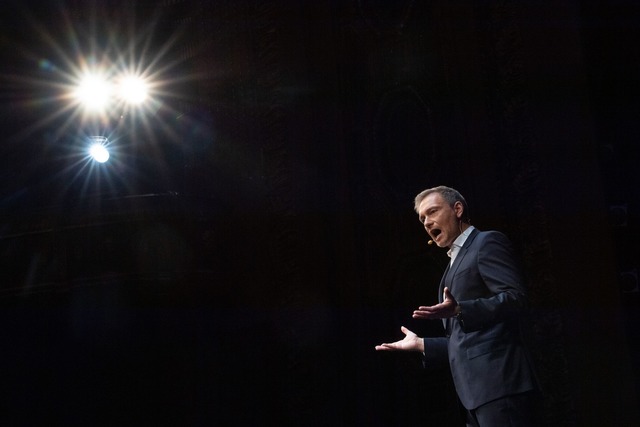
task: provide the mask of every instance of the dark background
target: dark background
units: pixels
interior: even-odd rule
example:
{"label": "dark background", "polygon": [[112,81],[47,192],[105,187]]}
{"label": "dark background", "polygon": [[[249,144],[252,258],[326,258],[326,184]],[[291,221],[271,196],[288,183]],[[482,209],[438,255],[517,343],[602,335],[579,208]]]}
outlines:
{"label": "dark background", "polygon": [[[638,265],[638,106],[640,6],[632,1],[505,2],[501,1],[203,1],[194,0],[69,2],[3,1],[0,11],[0,127],[0,254],[1,418],[3,425],[313,425],[375,426],[460,425],[454,392],[447,371],[422,370],[418,355],[375,353],[374,345],[400,338],[400,324],[429,336],[442,333],[437,323],[418,323],[409,318],[413,307],[433,303],[446,255],[430,246],[412,210],[413,196],[425,188],[445,183],[462,191],[470,204],[473,224],[482,229],[499,229],[510,236],[521,257],[532,300],[530,339],[544,389],[543,416],[546,425],[637,425],[640,359]],[[137,63],[157,80],[152,107],[141,112],[117,110],[97,121],[76,113],[65,95],[80,63],[92,60],[118,66]],[[117,150],[112,161],[94,168],[81,158],[86,134],[108,133]]]}

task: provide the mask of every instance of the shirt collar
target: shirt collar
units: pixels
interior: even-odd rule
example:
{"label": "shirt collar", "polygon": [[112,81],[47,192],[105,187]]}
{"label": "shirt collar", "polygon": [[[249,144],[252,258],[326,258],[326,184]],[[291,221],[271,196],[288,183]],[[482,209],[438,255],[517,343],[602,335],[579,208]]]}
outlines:
{"label": "shirt collar", "polygon": [[448,250],[447,254],[451,259],[452,264],[460,249],[464,244],[474,228],[473,226],[470,226],[456,238],[452,244],[450,249]]}

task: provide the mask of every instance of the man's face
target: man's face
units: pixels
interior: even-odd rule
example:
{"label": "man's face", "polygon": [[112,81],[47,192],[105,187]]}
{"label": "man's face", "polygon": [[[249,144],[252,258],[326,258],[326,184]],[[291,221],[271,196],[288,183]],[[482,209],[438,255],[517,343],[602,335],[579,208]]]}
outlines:
{"label": "man's face", "polygon": [[423,199],[418,208],[419,219],[424,226],[431,239],[440,247],[450,247],[455,239],[461,234],[459,219],[463,210],[461,202],[456,202],[453,207],[448,204],[439,193],[432,193]]}

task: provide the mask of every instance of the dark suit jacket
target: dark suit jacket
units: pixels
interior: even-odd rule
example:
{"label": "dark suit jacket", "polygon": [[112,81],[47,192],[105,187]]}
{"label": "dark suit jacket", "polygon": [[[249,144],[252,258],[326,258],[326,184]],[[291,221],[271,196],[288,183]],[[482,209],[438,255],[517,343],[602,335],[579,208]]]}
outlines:
{"label": "dark suit jacket", "polygon": [[456,389],[463,406],[468,409],[474,409],[495,399],[536,389],[537,384],[530,358],[523,343],[520,325],[521,315],[527,306],[526,290],[512,252],[511,244],[504,234],[493,231],[481,232],[474,229],[460,250],[452,266],[446,270],[440,285],[440,300],[445,286],[449,287],[452,294],[458,302],[462,311],[460,317],[443,320],[447,338],[425,338],[425,366],[436,364],[444,358],[448,360]]}

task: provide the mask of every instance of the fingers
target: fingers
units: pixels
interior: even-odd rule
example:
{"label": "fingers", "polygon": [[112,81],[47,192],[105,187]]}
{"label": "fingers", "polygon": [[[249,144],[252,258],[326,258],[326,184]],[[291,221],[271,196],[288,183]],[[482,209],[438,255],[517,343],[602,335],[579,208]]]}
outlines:
{"label": "fingers", "polygon": [[421,306],[415,311],[423,311],[428,312],[435,311],[442,306],[442,303],[437,304],[432,306]]}
{"label": "fingers", "polygon": [[390,351],[395,350],[395,347],[391,344],[387,344],[386,343],[379,345],[375,346],[375,350],[380,351]]}
{"label": "fingers", "polygon": [[415,318],[417,316],[419,317],[428,316],[432,314],[437,313],[443,309],[444,305],[442,303],[432,306],[421,306],[416,310],[413,313]]}
{"label": "fingers", "polygon": [[449,293],[448,289],[445,289],[445,300],[441,303],[431,306],[421,306],[416,310],[413,313],[412,317],[416,319],[435,319],[442,318],[451,317],[451,311],[453,307],[457,304],[453,296]]}
{"label": "fingers", "polygon": [[432,313],[423,311],[415,311],[412,316],[412,318],[417,319],[429,319],[433,317]]}

